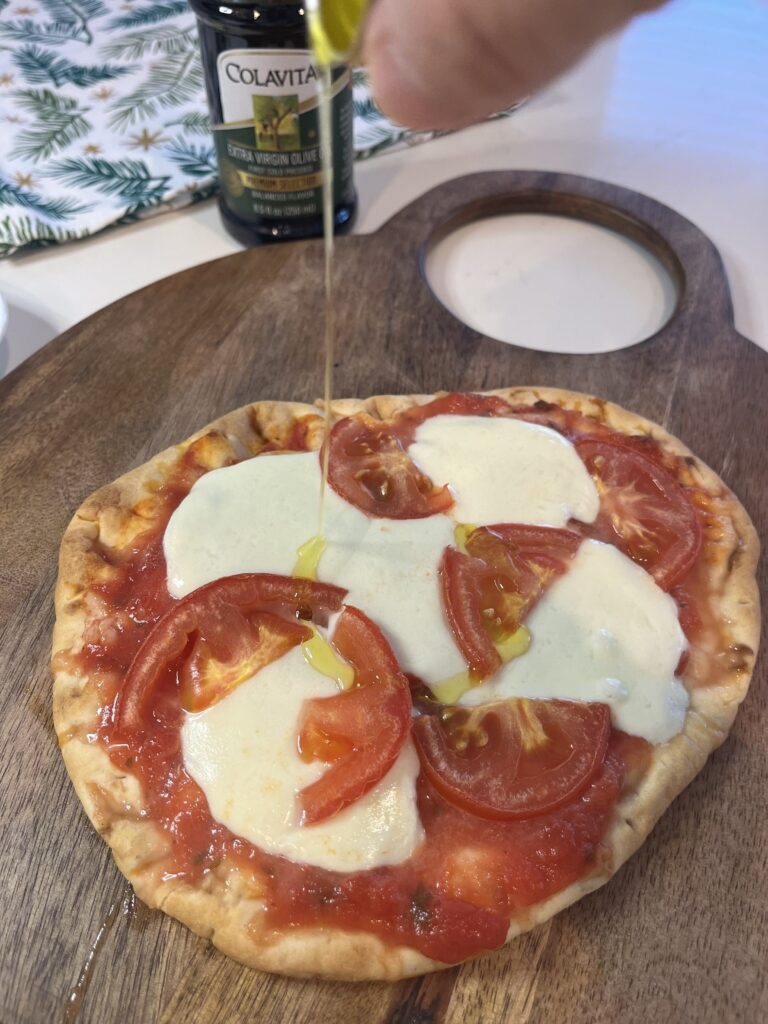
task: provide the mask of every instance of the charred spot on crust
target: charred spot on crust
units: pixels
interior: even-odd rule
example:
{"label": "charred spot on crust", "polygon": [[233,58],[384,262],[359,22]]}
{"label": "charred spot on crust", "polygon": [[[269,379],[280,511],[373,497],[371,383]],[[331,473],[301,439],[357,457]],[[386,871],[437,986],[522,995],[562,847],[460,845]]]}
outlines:
{"label": "charred spot on crust", "polygon": [[754,656],[754,652],[750,646],[742,643],[729,644],[728,651],[728,670],[735,673],[740,673],[749,670],[751,662]]}
{"label": "charred spot on crust", "polygon": [[596,857],[597,847],[591,843],[585,845],[583,849],[583,858],[585,866],[593,863]]}
{"label": "charred spot on crust", "polygon": [[742,545],[740,541],[739,543],[730,553],[727,562],[727,569],[728,573],[732,573],[740,562],[742,551]]}
{"label": "charred spot on crust", "polygon": [[419,884],[412,894],[409,908],[415,931],[418,934],[430,928],[432,924],[432,915],[430,907],[433,900],[433,894]]}
{"label": "charred spot on crust", "polygon": [[597,406],[599,411],[597,417],[601,422],[605,422],[607,419],[607,404],[606,400],[592,396],[592,402]]}

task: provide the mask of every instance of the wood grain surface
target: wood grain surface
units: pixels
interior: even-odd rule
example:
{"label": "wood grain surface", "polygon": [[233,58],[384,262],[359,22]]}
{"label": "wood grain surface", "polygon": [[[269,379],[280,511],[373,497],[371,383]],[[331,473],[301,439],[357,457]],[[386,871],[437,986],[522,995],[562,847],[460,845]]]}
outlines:
{"label": "wood grain surface", "polygon": [[[308,242],[250,251],[186,271],[127,297],[71,329],[0,382],[0,809],[0,1024],[44,1024],[75,1019],[69,993],[84,971],[79,1021],[90,1024],[251,1024],[256,1021],[304,1024],[446,1024],[642,1022],[750,1022],[768,1019],[768,829],[766,809],[768,732],[764,658],[759,662],[752,688],[729,739],[663,818],[645,845],[608,886],[495,955],[443,973],[396,984],[344,984],[291,980],[254,973],[229,960],[171,919],[136,902],[80,808],[57,749],[52,723],[48,664],[58,543],[68,520],[87,494],[230,409],[260,398],[312,400],[322,392],[320,242]],[[734,331],[728,286],[716,248],[692,224],[646,197],[587,179],[532,172],[481,174],[447,183],[416,201],[374,234],[338,241],[338,394],[353,396],[537,384],[576,389],[604,396],[665,425],[719,472],[746,505],[763,536],[768,508],[768,356]],[[668,267],[681,291],[673,321],[652,338],[628,350],[597,356],[551,355],[503,345],[464,326],[437,303],[421,273],[425,246],[452,226],[489,213],[515,210],[563,212],[615,227],[650,247]]]}

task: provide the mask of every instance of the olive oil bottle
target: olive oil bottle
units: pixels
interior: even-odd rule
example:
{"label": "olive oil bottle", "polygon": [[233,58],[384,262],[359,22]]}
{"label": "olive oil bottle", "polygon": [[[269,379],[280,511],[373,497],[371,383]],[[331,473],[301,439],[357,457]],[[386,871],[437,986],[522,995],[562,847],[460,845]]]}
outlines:
{"label": "olive oil bottle", "polygon": [[[322,174],[318,96],[322,72],[310,49],[306,16],[302,0],[228,0],[227,4],[206,0],[189,0],[196,15],[210,111],[220,173],[220,210],[226,229],[245,245],[322,236],[323,232]],[[352,100],[350,67],[335,64],[331,73],[331,123],[333,139],[333,225],[337,234],[351,227],[357,206],[353,175]]]}

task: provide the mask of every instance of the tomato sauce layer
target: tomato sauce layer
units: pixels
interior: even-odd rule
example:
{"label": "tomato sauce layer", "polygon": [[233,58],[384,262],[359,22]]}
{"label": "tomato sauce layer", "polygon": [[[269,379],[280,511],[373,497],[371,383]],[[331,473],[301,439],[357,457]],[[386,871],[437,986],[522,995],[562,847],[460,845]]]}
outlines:
{"label": "tomato sauce layer", "polygon": [[642,762],[647,745],[614,731],[606,759],[594,779],[578,797],[555,812],[520,821],[506,822],[481,819],[448,803],[421,774],[416,789],[426,839],[414,856],[402,865],[349,874],[332,872],[269,855],[213,820],[204,794],[184,769],[180,739],[183,716],[175,671],[168,671],[158,690],[138,743],[135,734],[122,734],[106,711],[99,734],[115,766],[135,774],[143,786],[147,816],[172,838],[172,852],[162,867],[165,876],[194,881],[225,864],[234,864],[252,874],[254,883],[265,895],[267,924],[278,929],[320,925],[373,932],[388,943],[410,945],[431,958],[451,963],[504,944],[511,917],[601,867],[609,854],[600,844],[611,823],[628,762],[635,768]]}
{"label": "tomato sauce layer", "polygon": [[[110,580],[92,586],[87,605],[91,610],[83,649],[76,659],[99,691],[101,708],[98,736],[116,767],[133,773],[142,785],[147,819],[157,823],[171,839],[171,853],[159,867],[165,876],[194,882],[223,866],[235,865],[252,875],[255,889],[265,901],[266,924],[278,930],[318,925],[373,932],[389,943],[408,945],[437,960],[451,963],[504,944],[511,918],[606,865],[610,852],[602,845],[622,789],[647,763],[649,745],[613,730],[604,762],[584,790],[557,810],[520,820],[496,821],[481,818],[447,801],[422,773],[417,784],[418,802],[426,840],[406,863],[352,874],[329,872],[266,853],[213,820],[204,793],[185,771],[179,734],[183,719],[176,668],[170,667],[160,682],[141,734],[121,732],[114,718],[115,701],[130,663],[155,622],[174,604],[167,591],[162,537],[171,513],[204,470],[187,451],[169,482],[159,491],[153,524],[120,554],[102,553],[112,570]],[[569,435],[619,435],[593,420],[542,404],[504,412],[551,426]],[[686,590],[687,607],[699,601],[699,594]],[[650,442],[637,442],[647,459]],[[410,423],[399,428],[405,437],[415,426]],[[437,406],[431,414],[454,410]]]}

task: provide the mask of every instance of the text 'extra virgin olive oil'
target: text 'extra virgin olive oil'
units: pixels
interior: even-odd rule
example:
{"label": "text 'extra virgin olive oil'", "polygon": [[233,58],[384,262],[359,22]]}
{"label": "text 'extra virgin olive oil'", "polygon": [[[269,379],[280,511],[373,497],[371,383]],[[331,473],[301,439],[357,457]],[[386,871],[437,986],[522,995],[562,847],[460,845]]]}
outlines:
{"label": "text 'extra virgin olive oil'", "polygon": [[323,232],[323,178],[319,100],[323,66],[329,82],[329,116],[333,155],[331,214],[333,232],[350,228],[357,207],[353,176],[353,122],[351,72],[347,64],[325,61],[321,66],[310,48],[306,10],[301,0],[217,3],[213,0],[189,0],[196,15],[210,111],[220,173],[220,208],[225,227],[243,245],[322,236]]}

